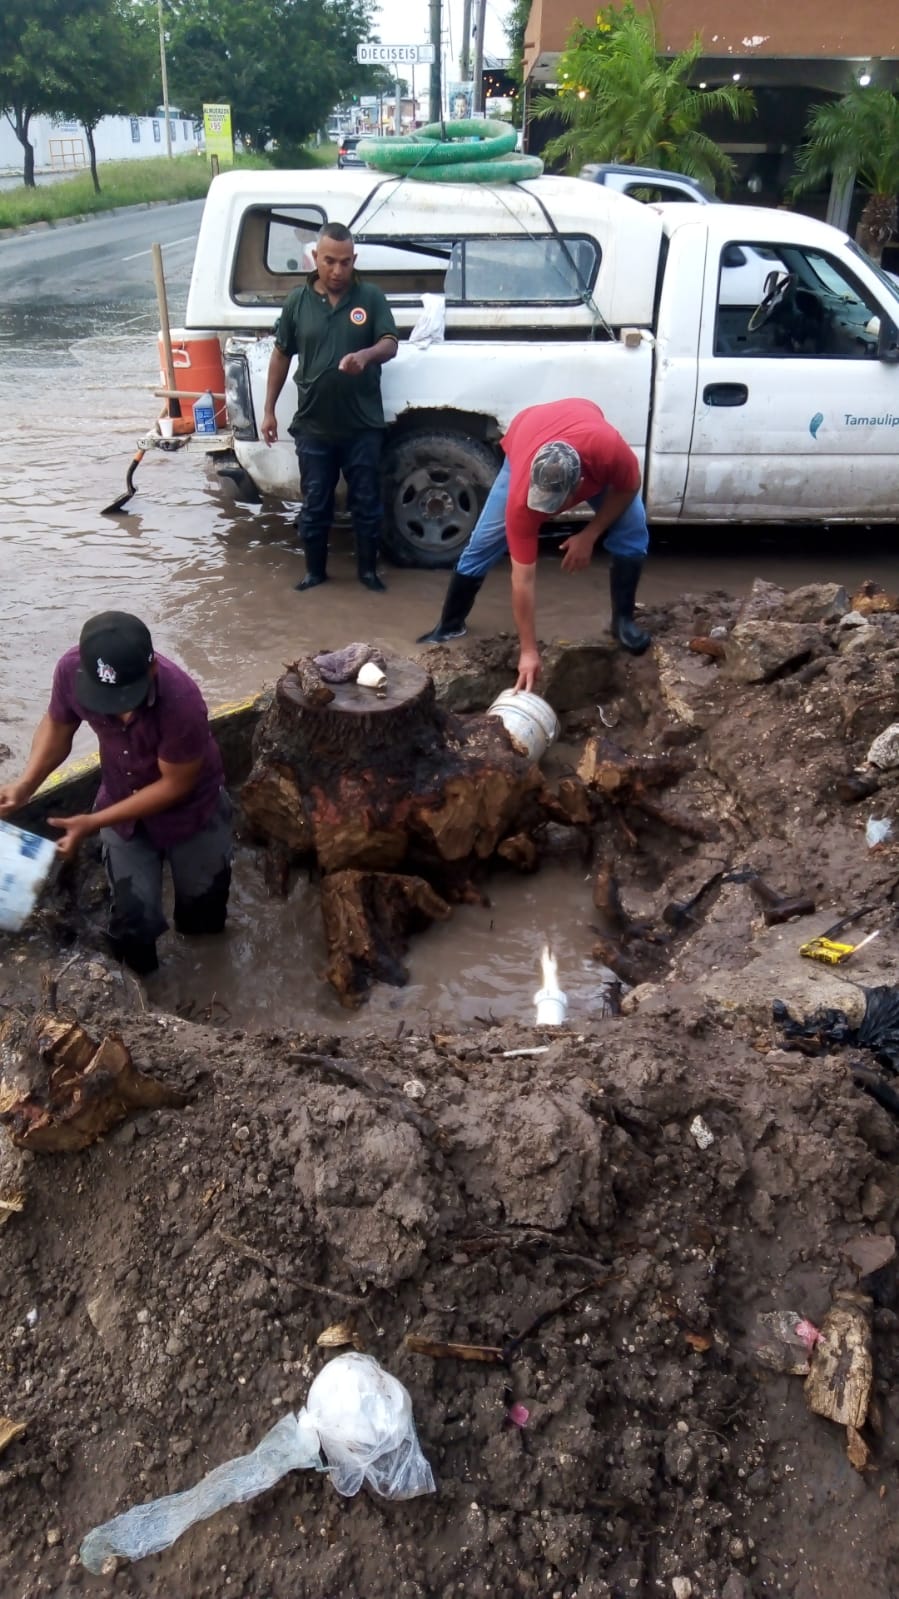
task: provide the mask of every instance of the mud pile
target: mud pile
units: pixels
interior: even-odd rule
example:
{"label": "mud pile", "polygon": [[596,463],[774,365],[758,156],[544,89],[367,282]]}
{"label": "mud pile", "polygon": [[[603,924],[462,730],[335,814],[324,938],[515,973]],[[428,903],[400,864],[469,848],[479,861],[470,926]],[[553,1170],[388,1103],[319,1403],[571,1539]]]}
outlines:
{"label": "mud pile", "polygon": [[[861,1279],[873,1302],[874,1395],[867,1428],[869,1469],[852,1467],[840,1428],[808,1413],[802,1380],[758,1361],[760,1314],[794,1310],[819,1325],[839,1289],[858,1287],[867,1250],[886,1260],[899,1212],[898,1123],[853,1082],[850,1050],[788,1051],[770,1007],[780,997],[799,1015],[823,1003],[860,1016],[866,987],[889,983],[896,966],[893,846],[867,846],[870,815],[895,819],[897,789],[889,768],[847,785],[873,737],[899,716],[899,619],[889,610],[845,627],[848,598],[774,595],[757,587],[747,612],[722,595],[690,597],[661,624],[654,658],[623,663],[604,650],[550,659],[567,728],[558,771],[602,728],[630,751],[689,750],[694,764],[677,787],[677,810],[715,823],[717,838],[700,840],[647,815],[611,809],[593,824],[598,857],[612,851],[629,926],[667,930],[667,942],[628,940],[649,978],[624,998],[627,1014],[545,1034],[528,1027],[379,1037],[242,1035],[153,1012],[134,983],[93,956],[77,955],[58,980],[59,1011],[124,1038],[136,1064],[186,1104],[136,1115],[83,1153],[35,1156],[0,1142],[0,1195],[21,1192],[24,1207],[0,1227],[3,1340],[0,1412],[27,1428],[0,1456],[6,1538],[0,1551],[0,1591],[29,1599],[78,1591],[200,1599],[444,1599],[460,1594],[572,1599],[758,1599],[762,1597],[889,1599],[899,1588],[899,1536],[893,1502],[899,1450],[899,1286],[893,1262]],[[96,1579],[76,1559],[83,1533],[128,1505],[187,1487],[218,1463],[252,1447],[279,1416],[299,1407],[328,1353],[315,1342],[331,1322],[348,1320],[358,1343],[407,1384],[438,1494],[404,1504],[340,1499],[322,1477],[298,1473],[261,1498],[196,1527],[168,1552]],[[852,965],[826,969],[797,956],[801,940],[863,901],[882,934]],[[439,679],[444,695],[487,701],[511,644],[459,656]],[[816,916],[766,929],[748,883],[720,879],[745,865],[787,893],[813,896]],[[4,949],[5,1003],[37,1004],[44,948]],[[504,1366],[422,1356],[406,1348],[406,1336],[511,1348]],[[717,876],[683,925],[663,914]],[[721,627],[725,654],[689,648]],[[571,892],[591,893],[579,868]]]}

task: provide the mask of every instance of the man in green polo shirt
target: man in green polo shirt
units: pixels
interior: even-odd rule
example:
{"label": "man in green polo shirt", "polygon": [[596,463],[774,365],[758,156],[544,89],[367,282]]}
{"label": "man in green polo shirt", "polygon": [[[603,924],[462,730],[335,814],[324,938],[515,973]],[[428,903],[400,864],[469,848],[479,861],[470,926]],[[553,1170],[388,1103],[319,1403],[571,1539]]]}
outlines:
{"label": "man in green polo shirt", "polygon": [[342,223],[326,223],[313,252],[316,268],[304,285],[290,293],[278,321],[269,369],[261,433],[268,446],[278,438],[275,407],[295,354],[298,407],[290,427],[298,454],[303,500],[299,528],[307,564],[306,576],[295,586],[303,592],[327,580],[327,538],[333,519],[334,494],[342,471],[355,535],[359,582],[373,591],[385,590],[376,568],[381,525],[380,458],[385,423],[380,390],[380,368],[397,353],[397,336],[393,316],[382,291],[357,279],[352,234]]}

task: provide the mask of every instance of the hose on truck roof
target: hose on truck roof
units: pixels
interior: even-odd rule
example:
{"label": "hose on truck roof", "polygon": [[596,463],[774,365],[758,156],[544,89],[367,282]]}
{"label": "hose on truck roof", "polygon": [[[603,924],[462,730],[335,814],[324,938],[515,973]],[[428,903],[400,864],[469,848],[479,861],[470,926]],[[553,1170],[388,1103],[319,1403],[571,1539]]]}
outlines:
{"label": "hose on truck roof", "polygon": [[506,123],[479,119],[431,123],[413,133],[392,137],[368,137],[360,140],[356,153],[370,166],[379,171],[421,181],[436,182],[491,183],[518,182],[539,176],[543,170],[542,159],[516,153],[517,132]]}

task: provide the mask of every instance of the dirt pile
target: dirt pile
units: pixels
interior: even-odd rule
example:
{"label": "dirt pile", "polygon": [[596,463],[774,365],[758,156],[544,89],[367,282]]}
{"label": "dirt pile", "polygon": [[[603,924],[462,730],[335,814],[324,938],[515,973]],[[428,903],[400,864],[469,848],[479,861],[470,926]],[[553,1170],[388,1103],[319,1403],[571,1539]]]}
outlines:
{"label": "dirt pile", "polygon": [[[28,1428],[0,1454],[0,1487],[8,1535],[0,1552],[0,1591],[23,1599],[98,1591],[189,1599],[445,1599],[462,1594],[572,1599],[890,1598],[899,1588],[899,1536],[893,1502],[899,1451],[899,1279],[890,1251],[899,1212],[899,1124],[852,1081],[853,1051],[828,1042],[813,1056],[787,1048],[770,1006],[781,997],[798,1016],[828,1005],[860,1021],[867,987],[890,982],[896,963],[893,845],[868,848],[866,821],[896,818],[896,775],[865,770],[863,798],[851,783],[873,737],[899,716],[899,619],[889,610],[845,626],[850,600],[837,594],[776,595],[758,588],[744,611],[723,595],[689,597],[661,624],[654,658],[625,662],[601,648],[549,658],[547,692],[567,724],[547,777],[571,780],[588,736],[607,736],[632,753],[688,752],[692,763],[676,785],[676,810],[715,825],[704,840],[652,814],[602,799],[583,828],[596,849],[588,883],[579,856],[571,892],[589,896],[600,860],[613,857],[631,957],[651,965],[650,980],[625,997],[626,1014],[548,1033],[523,1027],[434,1034],[405,1019],[397,1036],[243,1035],[152,1012],[130,978],[78,954],[56,985],[60,1014],[78,1016],[92,1035],[121,1034],[135,1063],[186,1105],[139,1114],[81,1154],[28,1155],[0,1141],[0,1197],[21,1196],[22,1210],[0,1211],[0,1272],[4,1309],[0,1413]],[[178,1490],[255,1443],[281,1414],[299,1407],[328,1353],[315,1342],[330,1323],[350,1319],[358,1342],[410,1388],[420,1440],[438,1479],[437,1495],[403,1504],[340,1499],[321,1477],[298,1473],[261,1498],[196,1527],[167,1553],[94,1579],[76,1561],[83,1533],[130,1504]],[[865,1431],[870,1467],[852,1467],[843,1430],[808,1411],[801,1380],[758,1359],[765,1312],[794,1311],[819,1327],[838,1292],[860,1283],[872,1299],[874,1396]],[[882,931],[855,964],[833,969],[800,958],[799,943],[860,902],[875,907],[860,927]],[[438,661],[437,686],[464,712],[466,693],[488,703],[511,646],[505,643]],[[4,950],[5,1001],[37,1006],[49,944]],[[811,894],[816,915],[768,928],[743,870],[761,872],[780,894]],[[406,1336],[509,1348],[505,1366],[426,1357],[406,1348]],[[693,900],[685,921],[665,911]],[[690,649],[699,636],[724,650]]]}

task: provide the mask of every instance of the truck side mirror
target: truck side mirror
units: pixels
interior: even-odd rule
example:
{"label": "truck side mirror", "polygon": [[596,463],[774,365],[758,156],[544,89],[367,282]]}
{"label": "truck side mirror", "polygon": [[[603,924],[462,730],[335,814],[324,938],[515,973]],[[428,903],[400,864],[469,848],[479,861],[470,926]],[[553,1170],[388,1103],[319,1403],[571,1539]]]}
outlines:
{"label": "truck side mirror", "polygon": [[877,344],[877,356],[880,361],[886,364],[899,364],[899,331],[893,321],[885,316],[881,316]]}
{"label": "truck side mirror", "polygon": [[736,244],[728,244],[722,252],[721,263],[723,268],[738,268],[746,265],[747,259],[745,252]]}

